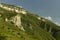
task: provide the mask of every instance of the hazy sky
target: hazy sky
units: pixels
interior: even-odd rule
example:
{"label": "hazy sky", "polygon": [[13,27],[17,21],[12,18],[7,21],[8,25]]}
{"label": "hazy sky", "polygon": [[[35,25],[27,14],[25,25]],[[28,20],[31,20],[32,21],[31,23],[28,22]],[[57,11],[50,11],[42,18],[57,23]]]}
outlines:
{"label": "hazy sky", "polygon": [[60,0],[0,0],[0,2],[12,4],[19,5],[23,6],[25,9],[31,12],[39,14],[39,15],[47,17],[48,16],[52,17],[53,20],[59,22],[60,24]]}

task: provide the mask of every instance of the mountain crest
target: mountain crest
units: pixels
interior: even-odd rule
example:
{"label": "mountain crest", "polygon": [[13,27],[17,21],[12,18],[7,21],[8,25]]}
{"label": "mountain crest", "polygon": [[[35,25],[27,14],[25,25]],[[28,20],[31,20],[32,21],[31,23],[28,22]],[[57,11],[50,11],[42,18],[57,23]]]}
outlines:
{"label": "mountain crest", "polygon": [[19,13],[26,14],[26,10],[25,10],[21,7],[14,6],[6,4],[0,3],[0,7],[6,10],[11,11],[16,11],[14,12]]}

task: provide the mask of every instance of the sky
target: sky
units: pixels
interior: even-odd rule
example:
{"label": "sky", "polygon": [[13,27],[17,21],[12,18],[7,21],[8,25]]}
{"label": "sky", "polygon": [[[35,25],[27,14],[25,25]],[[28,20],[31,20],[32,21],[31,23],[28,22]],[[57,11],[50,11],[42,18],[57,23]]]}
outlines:
{"label": "sky", "polygon": [[60,0],[0,0],[0,3],[5,3],[17,5],[24,6],[22,7],[29,11],[33,13],[37,14],[44,17],[49,18],[47,19],[51,18],[53,22],[57,22],[55,23],[60,24]]}

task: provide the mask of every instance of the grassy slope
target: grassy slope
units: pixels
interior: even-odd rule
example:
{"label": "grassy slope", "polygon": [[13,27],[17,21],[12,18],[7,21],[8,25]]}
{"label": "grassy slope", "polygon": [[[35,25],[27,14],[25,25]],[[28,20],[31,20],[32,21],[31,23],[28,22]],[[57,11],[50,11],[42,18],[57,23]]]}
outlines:
{"label": "grassy slope", "polygon": [[[22,31],[18,28],[12,24],[8,22],[0,21],[0,36],[4,36],[3,37],[5,36],[5,39],[10,40],[25,40],[23,39],[30,40],[38,40],[31,37],[33,36],[26,34],[28,33],[26,33]],[[1,38],[0,37],[0,39],[1,39]],[[2,40],[3,40],[3,39],[2,38]]]}
{"label": "grassy slope", "polygon": [[[6,37],[8,40],[23,40],[26,39],[26,40],[56,40],[54,39],[51,34],[48,33],[48,32],[45,31],[44,29],[41,28],[44,27],[43,25],[40,26],[40,22],[44,23],[36,18],[37,16],[33,14],[30,14],[30,13],[27,14],[26,15],[20,14],[23,17],[21,18],[22,20],[21,21],[22,21],[22,24],[25,30],[27,30],[24,32],[23,31],[19,30],[20,29],[15,26],[9,22],[4,22],[4,21],[0,20],[0,34],[1,36],[6,36]],[[16,12],[8,11],[1,8],[0,8],[0,14],[2,14],[3,15],[2,18],[4,18],[7,17],[9,18],[16,15]],[[58,27],[55,27],[55,25],[52,23],[48,21],[46,21],[46,23],[52,24],[52,28],[59,29]],[[57,34],[60,34],[57,32]],[[32,29],[30,27],[32,27]],[[58,36],[58,35],[55,35]],[[30,25],[31,24],[31,25]],[[56,38],[57,38],[57,37]]]}
{"label": "grassy slope", "polygon": [[[24,17],[23,16],[25,16],[25,15],[22,15],[23,18],[23,22],[22,23],[23,26],[24,26],[24,28],[25,28],[26,32],[24,32],[18,29],[17,27],[14,26],[14,25],[8,22],[5,22],[5,21],[0,20],[0,26],[1,28],[0,28],[0,34],[1,36],[6,36],[6,38],[8,38],[8,40],[20,40],[21,39],[22,40],[26,39],[26,40],[54,40],[54,38],[49,34],[48,33],[45,33],[45,31],[44,31],[40,27],[39,28],[37,24],[35,24],[35,21],[32,21],[36,19],[34,19],[33,18],[31,19],[31,16],[28,14],[28,16],[26,16],[28,18],[24,19]],[[2,18],[5,18],[8,17],[9,18],[17,14],[15,12],[7,11],[7,10],[1,9],[0,11],[3,11],[3,12],[0,12],[0,14],[2,14],[3,15]],[[26,25],[30,23],[32,23],[32,26],[33,26],[33,30],[31,30],[29,27],[26,27],[30,25]],[[49,35],[50,37],[47,36]],[[27,23],[29,21],[29,23]],[[27,21],[27,20],[29,20]],[[24,23],[24,22],[26,22]],[[34,27],[34,26],[36,26]],[[15,14],[14,13],[15,13]],[[34,16],[33,17],[34,17]],[[30,18],[29,17],[30,17]],[[37,21],[37,20],[36,20]],[[27,23],[27,24],[26,23]],[[48,35],[47,34],[48,34]]]}
{"label": "grassy slope", "polygon": [[[29,14],[26,15],[22,15],[22,24],[25,29],[27,33],[32,35],[36,38],[38,38],[40,39],[38,40],[42,40],[40,38],[40,36],[42,39],[43,40],[50,40],[54,40],[54,39],[51,35],[46,32],[47,31],[41,30],[43,29],[39,27],[39,24],[38,26],[36,22],[38,22],[37,18],[36,17],[36,16]],[[32,27],[32,29],[29,28]],[[32,25],[29,25],[30,24]],[[48,38],[48,36],[49,36],[49,37]]]}
{"label": "grassy slope", "polygon": [[[45,19],[46,20],[45,22],[42,21],[37,19],[38,16],[37,15],[34,15],[30,13],[30,14],[29,13],[25,15],[22,15],[22,25],[24,25],[24,27],[27,27],[25,28],[27,30],[29,29],[30,31],[29,32],[32,33],[32,36],[34,33],[32,33],[32,32],[34,32],[35,29],[35,33],[37,33],[37,31],[39,31],[40,35],[42,34],[42,32],[40,32],[41,30],[40,29],[42,29],[45,30],[46,33],[48,31],[49,27],[51,27],[53,32],[51,32],[51,35],[54,36],[56,38],[56,40],[60,39],[60,34],[58,33],[60,31],[60,27],[50,21],[49,20]],[[29,27],[32,27],[34,29],[32,30]],[[43,28],[46,27],[46,30]],[[44,24],[48,24],[46,26]],[[50,26],[48,26],[49,24]],[[37,27],[38,29],[36,29]],[[53,32],[55,32],[55,34]],[[43,32],[46,35],[45,33]],[[43,24],[43,23],[45,23]],[[39,28],[41,28],[39,29]],[[37,35],[35,34],[35,35]],[[59,34],[57,35],[57,34]],[[44,18],[43,18],[44,19]],[[30,24],[30,25],[29,24]],[[27,28],[28,28],[28,29]],[[30,32],[31,31],[31,32]],[[56,31],[56,32],[55,31]],[[49,33],[49,32],[48,32]],[[53,33],[53,34],[52,34]],[[38,34],[39,35],[39,34]],[[44,36],[44,35],[43,35]],[[59,36],[58,36],[59,35]],[[48,36],[47,37],[48,37]],[[46,40],[47,40],[47,39]]]}
{"label": "grassy slope", "polygon": [[[45,32],[43,30],[37,27],[34,27],[34,32],[32,32],[31,30],[28,29],[28,30],[26,30],[26,32],[23,32],[23,31],[19,30],[19,28],[17,28],[17,27],[10,23],[9,22],[4,22],[4,21],[0,20],[0,36],[3,36],[4,37],[5,36],[6,37],[5,39],[7,39],[7,40],[24,40],[25,39],[25,40],[54,40],[54,38],[47,33]],[[35,33],[33,35],[31,33]],[[29,31],[28,31],[29,30]]]}

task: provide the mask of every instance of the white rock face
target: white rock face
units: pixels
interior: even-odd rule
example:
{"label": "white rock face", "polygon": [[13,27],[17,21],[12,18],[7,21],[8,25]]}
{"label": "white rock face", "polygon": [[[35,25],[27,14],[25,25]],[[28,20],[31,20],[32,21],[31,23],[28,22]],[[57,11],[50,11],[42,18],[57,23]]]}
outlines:
{"label": "white rock face", "polygon": [[9,8],[7,9],[13,11],[15,9]]}
{"label": "white rock face", "polygon": [[18,10],[15,10],[15,12],[20,13],[22,13]]}
{"label": "white rock face", "polygon": [[5,19],[6,23],[8,20],[6,17]]}
{"label": "white rock face", "polygon": [[21,21],[20,17],[21,19],[20,15],[16,15],[18,16],[15,16],[14,21],[15,25],[20,26],[21,26]]}
{"label": "white rock face", "polygon": [[9,21],[12,21],[17,27],[18,25],[18,28],[24,31],[25,31],[22,25],[21,24],[21,16],[19,15],[15,15],[17,16],[14,16],[12,20]]}
{"label": "white rock face", "polygon": [[0,3],[0,7],[6,9],[4,10],[9,10],[13,11],[14,9],[4,6],[1,4]]}
{"label": "white rock face", "polygon": [[40,20],[41,20],[41,17],[36,17]]}
{"label": "white rock face", "polygon": [[4,6],[3,8],[5,9],[9,9],[8,8]]}
{"label": "white rock face", "polygon": [[44,21],[45,23],[45,19],[41,18],[42,17],[37,17],[38,19]]}
{"label": "white rock face", "polygon": [[19,28],[24,31],[25,31],[23,27],[24,26],[20,26]]}
{"label": "white rock face", "polygon": [[4,8],[6,10],[13,11],[15,9],[11,8],[4,6],[5,7],[1,7]]}
{"label": "white rock face", "polygon": [[22,14],[26,14],[26,11],[21,11]]}
{"label": "white rock face", "polygon": [[[1,4],[0,3],[0,7],[6,9],[4,10],[14,11],[18,13],[26,14],[26,11],[24,10],[18,10],[18,8],[16,7],[12,8],[5,6]],[[22,8],[21,6],[20,8]]]}
{"label": "white rock face", "polygon": [[24,10],[20,10],[16,9],[15,12],[19,13],[26,14],[26,11]]}

